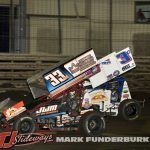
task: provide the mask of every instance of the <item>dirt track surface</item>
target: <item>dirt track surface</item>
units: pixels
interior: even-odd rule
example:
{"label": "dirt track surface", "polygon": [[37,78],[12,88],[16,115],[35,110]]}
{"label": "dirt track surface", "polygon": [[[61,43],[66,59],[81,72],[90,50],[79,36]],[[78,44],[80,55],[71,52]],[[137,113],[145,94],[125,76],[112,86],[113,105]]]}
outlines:
{"label": "dirt track surface", "polygon": [[[101,136],[111,136],[109,137],[118,136],[116,137],[125,136],[135,136],[137,137],[146,136],[150,137],[150,93],[146,93],[134,92],[136,93],[132,93],[132,97],[138,100],[142,100],[145,99],[145,106],[142,110],[142,112],[141,116],[138,120],[134,121],[126,121],[120,118],[116,117],[107,117],[106,120],[106,125],[107,125],[105,133]],[[31,145],[23,147],[14,147],[10,149],[19,150],[34,150],[32,149],[39,150],[75,150],[79,149],[92,150],[137,150],[149,150],[150,148],[150,143],[45,143],[47,144],[42,143],[38,143],[38,144]],[[76,136],[79,135],[75,132],[69,133],[71,132],[66,132],[62,134],[65,136]]]}

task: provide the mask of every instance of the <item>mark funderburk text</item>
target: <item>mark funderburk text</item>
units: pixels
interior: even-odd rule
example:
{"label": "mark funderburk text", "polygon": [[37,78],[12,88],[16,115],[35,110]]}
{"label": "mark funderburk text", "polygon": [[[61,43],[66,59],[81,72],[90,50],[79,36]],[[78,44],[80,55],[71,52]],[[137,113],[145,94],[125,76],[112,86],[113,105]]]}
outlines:
{"label": "mark funderburk text", "polygon": [[150,141],[149,137],[56,137],[56,142],[61,142],[59,143],[64,142],[140,142],[138,143],[142,142],[140,143],[150,142]]}

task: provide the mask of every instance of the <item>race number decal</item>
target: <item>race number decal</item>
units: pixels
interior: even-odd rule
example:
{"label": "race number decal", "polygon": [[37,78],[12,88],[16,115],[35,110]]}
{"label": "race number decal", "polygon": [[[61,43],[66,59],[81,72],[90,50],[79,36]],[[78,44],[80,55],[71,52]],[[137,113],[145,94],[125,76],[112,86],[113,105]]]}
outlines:
{"label": "race number decal", "polygon": [[55,70],[55,71],[51,73],[46,76],[45,75],[45,79],[50,81],[53,87],[54,86],[55,86],[65,81],[69,78],[68,75],[64,75],[60,70]]}
{"label": "race number decal", "polygon": [[[50,71],[50,72],[43,75],[45,82],[49,92],[58,93],[55,91],[61,92],[59,91],[63,91],[68,88],[72,85],[73,85],[78,82],[80,82],[89,76],[94,74],[95,73],[99,72],[99,68],[98,70],[96,66],[97,64],[97,60],[93,50],[90,50],[80,55],[64,64],[63,64],[56,68]],[[70,81],[72,80],[73,80],[71,84]],[[61,89],[59,88],[62,87]]]}
{"label": "race number decal", "polygon": [[130,50],[126,52],[124,50],[123,52],[116,55],[117,58],[120,59],[120,63],[123,65],[131,61],[132,59],[129,54],[130,54]]}
{"label": "race number decal", "polygon": [[116,53],[116,56],[118,64],[119,65],[121,69],[120,74],[124,73],[130,70],[135,67],[136,67],[134,60],[132,56],[131,50],[129,48],[125,48],[127,49],[124,49],[120,52]]}
{"label": "race number decal", "polygon": [[61,66],[57,69],[52,71],[44,76],[45,82],[47,86],[49,92],[50,92],[67,83],[67,82],[72,80],[73,78],[73,76],[62,66]]}

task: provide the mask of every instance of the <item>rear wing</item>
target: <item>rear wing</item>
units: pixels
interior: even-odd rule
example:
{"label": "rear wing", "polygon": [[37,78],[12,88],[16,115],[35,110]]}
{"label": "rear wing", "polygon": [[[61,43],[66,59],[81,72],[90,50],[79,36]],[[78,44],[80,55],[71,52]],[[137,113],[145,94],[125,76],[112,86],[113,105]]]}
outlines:
{"label": "rear wing", "polygon": [[61,62],[52,68],[50,68],[28,79],[27,80],[30,89],[35,99],[44,95],[48,95],[52,98],[56,96],[74,85],[79,83],[85,80],[85,79],[89,79],[90,80],[93,87],[94,88],[128,71],[135,67],[135,63],[132,56],[131,52],[129,48],[127,48],[117,53],[115,52],[114,52],[99,60],[98,61],[94,53],[93,49],[91,49],[69,60],[62,62]]}
{"label": "rear wing", "polygon": [[[64,91],[74,85],[80,82],[94,74],[100,72],[98,67],[100,66],[96,67],[97,63],[97,59],[94,53],[93,49],[91,49],[69,60],[67,60],[63,62],[58,63],[57,65],[53,67],[43,71],[36,75],[26,80],[32,93],[34,98],[36,98],[40,97],[44,95],[49,95],[51,98]],[[87,74],[84,72],[90,71],[91,69],[91,73]]]}

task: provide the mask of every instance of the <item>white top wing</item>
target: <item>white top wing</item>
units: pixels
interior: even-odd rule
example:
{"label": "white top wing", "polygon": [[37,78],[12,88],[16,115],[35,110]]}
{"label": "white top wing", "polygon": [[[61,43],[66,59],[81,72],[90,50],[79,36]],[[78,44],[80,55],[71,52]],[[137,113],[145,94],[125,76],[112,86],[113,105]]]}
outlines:
{"label": "white top wing", "polygon": [[106,82],[126,72],[136,67],[136,65],[132,56],[131,52],[129,48],[126,48],[119,52],[118,53],[114,52],[98,60],[98,64],[100,65],[101,71],[95,75],[89,78],[93,88],[94,88],[101,85]]}

